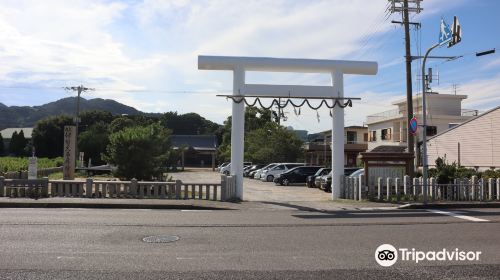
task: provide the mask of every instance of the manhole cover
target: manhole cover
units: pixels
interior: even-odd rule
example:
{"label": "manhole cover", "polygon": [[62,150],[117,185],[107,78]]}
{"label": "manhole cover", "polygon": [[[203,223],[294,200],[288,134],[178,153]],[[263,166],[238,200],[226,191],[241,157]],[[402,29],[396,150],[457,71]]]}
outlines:
{"label": "manhole cover", "polygon": [[157,235],[153,236],[149,236],[145,237],[142,239],[144,242],[151,243],[166,243],[173,242],[179,240],[179,238],[178,236],[170,235]]}

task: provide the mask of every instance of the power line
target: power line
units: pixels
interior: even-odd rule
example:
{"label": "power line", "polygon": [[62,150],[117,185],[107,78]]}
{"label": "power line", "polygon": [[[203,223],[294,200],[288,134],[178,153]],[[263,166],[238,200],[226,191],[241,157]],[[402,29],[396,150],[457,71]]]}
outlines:
{"label": "power line", "polygon": [[366,52],[367,48],[370,44],[368,44],[381,30],[381,28],[390,16],[390,3],[387,3],[384,10],[376,16],[374,22],[376,22],[375,24],[371,24],[369,29],[365,31],[365,32],[361,37],[361,41],[360,39],[361,46],[358,50],[358,55],[354,58],[359,58],[363,56]]}
{"label": "power line", "polygon": [[[142,93],[140,92],[149,93],[180,93],[191,94],[212,93],[230,93],[233,91],[229,89],[213,90],[193,90],[189,89],[185,90],[174,90],[152,89],[131,89],[109,88],[93,88],[94,91],[103,92],[101,91],[107,92],[105,91],[112,92],[119,92]],[[17,89],[40,90],[57,90],[66,89],[66,87],[39,87],[17,86],[0,86],[0,89]]]}

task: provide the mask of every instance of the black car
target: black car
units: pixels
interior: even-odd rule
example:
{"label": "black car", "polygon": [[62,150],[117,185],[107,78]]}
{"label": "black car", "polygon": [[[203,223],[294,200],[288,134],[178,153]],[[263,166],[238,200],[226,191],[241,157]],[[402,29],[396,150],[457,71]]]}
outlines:
{"label": "black car", "polygon": [[251,166],[245,170],[244,171],[243,175],[244,177],[248,177],[250,173],[259,169],[265,166],[264,164],[256,164]]}
{"label": "black car", "polygon": [[[324,190],[326,192],[331,192],[332,175],[331,171],[328,175],[324,176],[323,177],[320,188]],[[347,176],[348,176],[361,168],[344,168],[344,175]]]}
{"label": "black car", "polygon": [[321,176],[326,175],[331,171],[331,168],[321,168],[313,175],[307,177],[306,182],[307,187],[311,188],[318,187],[319,187],[319,185],[317,186],[315,185],[315,181],[317,177]]}
{"label": "black car", "polygon": [[318,166],[300,166],[291,169],[281,174],[274,179],[274,181],[276,184],[288,186],[289,184],[298,183],[305,183],[308,176],[315,174],[322,167]]}

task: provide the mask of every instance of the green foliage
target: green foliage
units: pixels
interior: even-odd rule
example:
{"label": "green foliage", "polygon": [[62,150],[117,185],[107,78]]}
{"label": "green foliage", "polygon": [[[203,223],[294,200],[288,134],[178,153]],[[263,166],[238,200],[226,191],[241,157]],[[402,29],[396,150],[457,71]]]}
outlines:
{"label": "green foliage", "polygon": [[110,133],[114,133],[122,130],[126,128],[135,126],[136,125],[133,119],[130,118],[126,116],[116,117],[110,124],[109,127],[109,131]]}
{"label": "green foliage", "polygon": [[451,164],[447,164],[446,158],[439,157],[435,160],[436,168],[429,169],[429,177],[436,177],[439,184],[444,184],[451,183],[456,178],[469,178],[474,175],[478,175],[480,174],[473,169],[470,169],[460,166],[455,162]]}
{"label": "green foliage", "polygon": [[[4,172],[24,170],[28,169],[28,157],[0,157],[0,172]],[[63,164],[63,157],[58,157],[60,158],[55,158],[51,159],[47,158],[38,158],[37,165],[38,169],[48,168],[62,166]]]}
{"label": "green foliage", "polygon": [[217,132],[220,126],[220,125],[207,120],[199,115],[195,113],[189,113],[180,115],[176,112],[168,112],[163,114],[160,120],[164,126],[172,131],[172,134],[191,135],[198,135],[213,134]]}
{"label": "green foliage", "polygon": [[33,131],[32,138],[33,144],[36,150],[36,155],[40,157],[47,157],[51,158],[55,157],[62,156],[63,152],[64,144],[64,126],[73,124],[73,121],[71,117],[67,115],[59,115],[61,116],[49,117],[39,121],[35,126]]}
{"label": "green foliage", "polygon": [[9,153],[15,156],[24,156],[27,154],[26,153],[25,149],[29,141],[25,138],[23,130],[21,130],[18,134],[16,130],[12,135],[11,140],[9,144]]}
{"label": "green foliage", "polygon": [[302,144],[304,143],[292,132],[274,122],[269,122],[263,126],[247,133],[245,139],[245,159],[249,161],[262,163],[277,162],[297,162],[303,155]]}
{"label": "green foliage", "polygon": [[169,170],[176,171],[178,167],[178,162],[181,157],[182,157],[182,150],[186,150],[188,148],[184,146],[183,147],[179,147],[179,149],[170,149],[166,160],[166,164],[167,170]]}
{"label": "green foliage", "polygon": [[160,177],[165,170],[165,164],[169,154],[170,145],[169,140],[170,131],[157,124],[153,124],[145,127],[130,127],[114,133],[110,135],[110,141],[103,159],[110,163],[118,166],[114,174],[121,178],[131,179],[135,178],[139,180],[149,180],[155,177]]}
{"label": "green foliage", "polygon": [[79,125],[79,134],[89,129],[94,125],[98,123],[103,123],[108,124],[112,122],[114,117],[113,116],[110,112],[103,111],[97,110],[91,110],[89,111],[85,111],[81,113],[80,112],[80,117],[81,121]]}
{"label": "green foliage", "polygon": [[494,170],[490,169],[485,171],[481,174],[481,178],[487,179],[492,178],[500,178],[500,169]]}
{"label": "green foliage", "polygon": [[4,155],[5,151],[4,140],[1,134],[0,135],[0,156],[3,155]]}
{"label": "green foliage", "polygon": [[[270,110],[252,107],[247,107],[245,113],[245,160],[259,163],[282,162],[295,162],[302,159],[303,154],[302,145],[302,141],[292,132],[272,121],[272,114]],[[230,161],[231,127],[231,116],[224,123],[224,132],[222,136],[222,142],[218,150],[218,158],[222,161]]]}
{"label": "green foliage", "polygon": [[109,139],[108,124],[100,121],[96,123],[91,126],[87,130],[83,132],[79,135],[78,144],[78,148],[80,152],[84,152],[84,160],[87,161],[91,158],[93,163],[97,165],[106,163],[101,159],[101,154],[105,152],[106,148],[109,143]]}

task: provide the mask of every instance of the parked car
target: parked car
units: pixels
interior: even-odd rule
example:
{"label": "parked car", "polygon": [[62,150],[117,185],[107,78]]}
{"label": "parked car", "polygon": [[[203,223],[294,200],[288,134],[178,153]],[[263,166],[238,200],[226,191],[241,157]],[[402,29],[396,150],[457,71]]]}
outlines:
{"label": "parked car", "polygon": [[245,172],[253,166],[250,165],[248,166],[244,166],[243,169],[243,177],[245,173]]}
{"label": "parked car", "polygon": [[222,167],[221,167],[219,172],[225,175],[229,175],[230,173],[231,167],[231,163],[228,163],[228,164]]}
{"label": "parked car", "polygon": [[228,164],[229,164],[229,162],[225,162],[221,164],[217,167],[217,171],[220,172],[222,168]]}
{"label": "parked car", "polygon": [[249,166],[244,172],[243,176],[246,177],[250,177],[250,173],[259,169],[265,166],[264,164],[256,164]]}
{"label": "parked car", "polygon": [[[311,188],[318,187],[320,182],[319,180],[321,176],[326,175],[331,171],[331,168],[320,168],[316,173],[307,177],[306,182],[307,187]],[[318,183],[316,186],[316,181],[318,178]]]}
{"label": "parked car", "polygon": [[360,169],[356,171],[354,171],[351,175],[350,173],[349,177],[353,177],[358,178],[360,174],[361,175],[364,175],[364,171],[366,171],[362,168],[363,169]]}
{"label": "parked car", "polygon": [[281,163],[271,168],[266,171],[261,173],[260,178],[261,181],[273,182],[274,179],[277,175],[296,167],[300,166],[304,166],[304,164],[302,163]]}
{"label": "parked car", "polygon": [[[226,175],[229,175],[231,170],[231,163],[228,163],[228,164],[220,168],[219,172]],[[250,162],[244,162],[243,164],[244,168],[252,165],[252,163]]]}
{"label": "parked car", "polygon": [[[321,177],[321,181],[320,188],[326,192],[331,192],[332,174],[331,170],[330,173],[327,175]],[[351,175],[351,174],[360,169],[361,168],[344,168],[344,175],[347,176]]]}
{"label": "parked car", "polygon": [[318,170],[323,169],[319,166],[299,166],[277,175],[274,181],[276,184],[283,185],[287,186],[291,184],[301,183],[305,183],[308,176],[315,174]]}
{"label": "parked car", "polygon": [[277,163],[272,163],[260,169],[255,172],[253,178],[256,179],[260,179],[260,177],[263,172],[267,171],[267,169],[271,168],[279,164]]}

